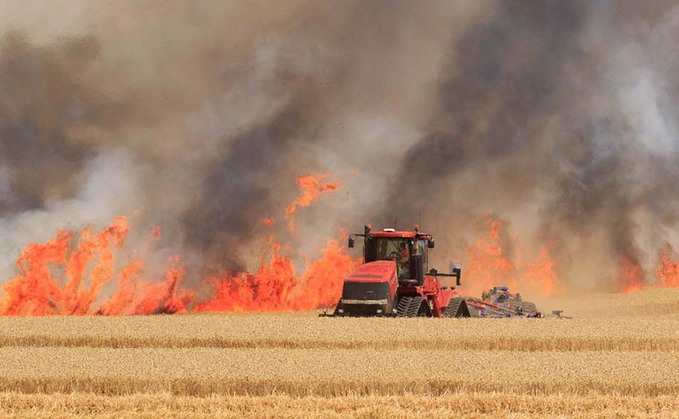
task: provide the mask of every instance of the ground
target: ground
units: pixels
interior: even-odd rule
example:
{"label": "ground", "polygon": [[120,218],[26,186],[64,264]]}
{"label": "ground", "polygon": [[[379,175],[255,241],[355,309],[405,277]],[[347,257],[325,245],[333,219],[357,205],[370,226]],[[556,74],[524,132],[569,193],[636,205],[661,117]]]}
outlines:
{"label": "ground", "polygon": [[368,417],[373,418],[479,416],[673,416],[679,409],[679,289],[650,289],[627,295],[576,295],[537,302],[546,311],[562,309],[574,319],[369,319],[317,318],[317,312],[252,314],[169,315],[118,317],[87,316],[83,317],[0,318],[0,416],[44,417],[101,415],[107,417],[207,416],[241,417],[245,414],[261,417]]}

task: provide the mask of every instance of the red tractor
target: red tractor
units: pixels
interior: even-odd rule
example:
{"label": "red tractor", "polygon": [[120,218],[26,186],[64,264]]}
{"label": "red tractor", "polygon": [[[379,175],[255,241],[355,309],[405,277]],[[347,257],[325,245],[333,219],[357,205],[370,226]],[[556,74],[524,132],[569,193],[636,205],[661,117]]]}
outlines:
{"label": "red tractor", "polygon": [[460,285],[461,267],[451,263],[451,273],[443,274],[434,269],[428,270],[428,250],[434,248],[435,242],[431,235],[419,232],[417,225],[414,231],[396,231],[391,228],[373,232],[370,226],[366,226],[363,234],[353,234],[349,236],[348,246],[353,249],[356,235],[364,238],[364,264],[360,266],[345,279],[341,298],[334,311],[334,316],[387,316],[410,317],[470,317],[470,312],[464,299],[459,296],[454,286],[444,286],[438,277],[456,277],[456,285]]}

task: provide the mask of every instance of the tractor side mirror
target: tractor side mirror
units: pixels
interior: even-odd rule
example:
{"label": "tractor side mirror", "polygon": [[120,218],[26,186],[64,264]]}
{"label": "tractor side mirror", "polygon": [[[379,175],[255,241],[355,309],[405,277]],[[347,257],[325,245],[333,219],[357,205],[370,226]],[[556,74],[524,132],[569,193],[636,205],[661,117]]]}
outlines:
{"label": "tractor side mirror", "polygon": [[456,263],[451,263],[450,265],[451,275],[453,275],[456,279],[456,283],[459,287],[461,284],[461,272],[462,268],[460,264]]}
{"label": "tractor side mirror", "polygon": [[353,237],[349,237],[348,240],[348,247],[350,248],[354,248],[355,244],[355,239]]}
{"label": "tractor side mirror", "polygon": [[435,240],[432,238],[431,238],[427,240],[428,248],[432,249],[435,248]]}

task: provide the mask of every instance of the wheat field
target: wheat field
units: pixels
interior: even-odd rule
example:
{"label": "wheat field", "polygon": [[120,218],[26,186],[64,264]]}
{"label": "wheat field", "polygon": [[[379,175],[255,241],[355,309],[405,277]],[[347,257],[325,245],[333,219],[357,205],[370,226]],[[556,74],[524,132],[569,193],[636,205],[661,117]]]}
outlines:
{"label": "wheat field", "polygon": [[0,317],[0,415],[12,417],[67,417],[78,416],[131,417],[203,417],[207,415],[227,417],[360,417],[381,418],[404,417],[496,416],[529,417],[598,416],[609,417],[642,416],[679,417],[679,289],[651,289],[628,295],[576,295],[538,302],[542,310],[562,309],[574,319],[385,319],[318,318],[317,312],[289,313],[184,315],[113,317]]}

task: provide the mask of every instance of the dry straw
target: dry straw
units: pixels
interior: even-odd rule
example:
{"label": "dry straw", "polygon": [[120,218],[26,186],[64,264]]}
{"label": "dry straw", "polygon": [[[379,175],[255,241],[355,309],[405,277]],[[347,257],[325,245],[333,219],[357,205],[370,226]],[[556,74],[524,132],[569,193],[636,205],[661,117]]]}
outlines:
{"label": "dry straw", "polygon": [[345,319],[317,318],[315,313],[299,313],[115,317],[0,318],[0,415],[42,417],[102,414],[124,417],[134,414],[145,416],[239,416],[248,412],[264,417],[291,417],[301,414],[319,417],[426,417],[488,414],[525,416],[602,414],[606,416],[671,415],[679,406],[679,355],[679,295],[673,290],[656,290],[607,299],[599,296],[581,297],[558,301],[570,307],[574,320],[542,319],[475,320],[471,319]]}

